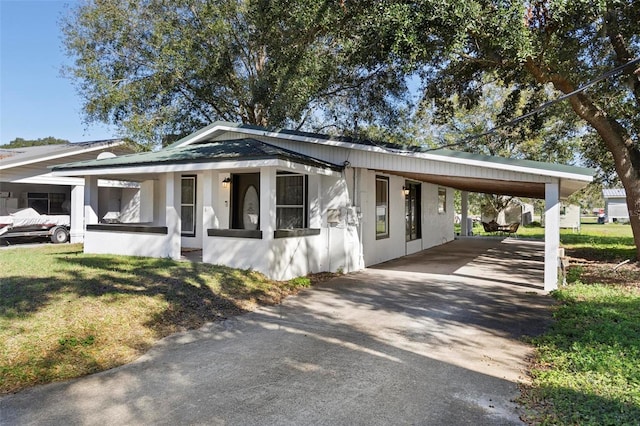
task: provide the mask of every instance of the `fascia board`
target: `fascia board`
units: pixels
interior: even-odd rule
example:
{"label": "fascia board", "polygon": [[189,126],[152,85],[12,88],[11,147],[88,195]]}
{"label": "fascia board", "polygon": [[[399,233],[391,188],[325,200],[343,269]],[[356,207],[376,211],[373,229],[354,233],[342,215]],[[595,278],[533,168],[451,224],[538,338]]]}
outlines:
{"label": "fascia board", "polygon": [[72,185],[70,186],[84,185],[84,179],[75,177],[59,176],[51,174],[47,174],[45,175],[41,175],[24,178],[11,181],[11,183],[22,184],[31,184],[54,185]]}
{"label": "fascia board", "polygon": [[156,174],[174,172],[183,172],[242,168],[256,168],[263,167],[278,166],[280,160],[274,159],[267,159],[263,160],[239,161],[207,162],[190,163],[178,164],[164,164],[144,166],[101,168],[94,168],[53,171],[54,176],[102,176],[132,174],[147,174],[152,173]]}

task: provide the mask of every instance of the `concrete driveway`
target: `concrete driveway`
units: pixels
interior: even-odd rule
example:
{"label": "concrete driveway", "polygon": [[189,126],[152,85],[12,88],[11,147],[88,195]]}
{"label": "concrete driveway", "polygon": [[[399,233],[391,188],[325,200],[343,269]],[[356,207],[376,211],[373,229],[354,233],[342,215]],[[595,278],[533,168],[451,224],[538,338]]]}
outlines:
{"label": "concrete driveway", "polygon": [[0,399],[0,424],[66,424],[111,425],[115,424],[302,425],[369,425],[384,424],[473,425],[520,424],[516,398],[530,348],[519,341],[522,334],[538,334],[549,321],[550,298],[542,292],[542,243],[520,241],[468,239],[455,242],[342,277],[288,299],[282,304],[167,338],[134,363],[77,380],[39,387]]}

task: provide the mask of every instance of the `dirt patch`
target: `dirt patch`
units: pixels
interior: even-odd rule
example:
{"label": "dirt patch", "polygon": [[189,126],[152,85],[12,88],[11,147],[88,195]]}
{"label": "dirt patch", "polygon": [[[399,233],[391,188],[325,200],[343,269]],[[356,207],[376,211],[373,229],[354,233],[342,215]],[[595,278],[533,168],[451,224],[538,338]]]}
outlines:
{"label": "dirt patch", "polygon": [[640,288],[640,264],[636,261],[607,262],[600,260],[594,260],[586,258],[573,251],[568,253],[569,266],[568,271],[570,276],[574,272],[576,276],[579,276],[581,281],[586,284],[592,284],[596,283],[603,284],[634,288]]}

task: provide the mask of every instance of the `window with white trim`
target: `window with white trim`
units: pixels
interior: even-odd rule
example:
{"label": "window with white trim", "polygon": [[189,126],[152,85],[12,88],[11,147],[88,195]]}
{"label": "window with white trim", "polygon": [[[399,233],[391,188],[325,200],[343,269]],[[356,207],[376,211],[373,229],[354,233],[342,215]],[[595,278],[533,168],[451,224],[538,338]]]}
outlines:
{"label": "window with white trim", "polygon": [[276,179],[276,229],[296,229],[308,227],[307,200],[307,194],[308,180],[306,175],[282,172],[278,172]]}
{"label": "window with white trim", "polygon": [[182,176],[181,181],[181,235],[191,237],[195,236],[196,230],[196,176]]}
{"label": "window with white trim", "polygon": [[376,238],[379,239],[389,237],[389,201],[388,197],[389,191],[389,179],[381,176],[376,176]]}

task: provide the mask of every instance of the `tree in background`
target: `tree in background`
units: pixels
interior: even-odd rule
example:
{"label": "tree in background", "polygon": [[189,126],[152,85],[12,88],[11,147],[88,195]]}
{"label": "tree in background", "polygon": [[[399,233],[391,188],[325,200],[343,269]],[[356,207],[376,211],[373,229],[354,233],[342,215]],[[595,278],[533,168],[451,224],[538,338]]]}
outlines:
{"label": "tree in background", "polygon": [[377,44],[369,45],[363,36],[367,30],[359,18],[362,7],[352,8],[334,0],[273,2],[268,0],[182,0],[166,1],[90,0],[74,8],[63,24],[64,42],[68,53],[76,62],[65,71],[75,82],[84,102],[86,120],[113,124],[135,139],[151,146],[183,136],[217,120],[223,120],[263,126],[283,126],[314,129],[332,124],[340,128],[350,125],[356,113],[362,123],[389,123],[392,112],[406,91],[402,67],[380,56]]}
{"label": "tree in background", "polygon": [[58,144],[67,144],[71,141],[56,138],[49,136],[50,137],[41,138],[33,140],[28,140],[18,137],[1,147],[9,149],[12,148],[17,148],[26,147],[47,145]]}
{"label": "tree in background", "polygon": [[[581,148],[586,160],[599,167],[603,180],[613,169],[625,188],[636,247],[640,249],[640,64],[632,61],[640,56],[640,2],[630,0],[594,1],[540,0],[526,2],[506,2],[486,0],[463,0],[445,3],[433,0],[399,1],[388,0],[398,11],[396,16],[408,16],[401,35],[395,38],[393,52],[421,75],[426,97],[444,115],[451,113],[451,99],[455,95],[458,102],[471,107],[477,105],[486,81],[495,79],[512,92],[506,97],[515,100],[504,104],[520,105],[525,95],[544,99],[549,94],[570,94],[590,82],[589,90],[577,92],[566,101],[555,105],[552,114],[569,123],[577,123],[576,136],[581,136]],[[540,118],[532,118],[532,129],[543,129]],[[619,74],[607,75],[609,71],[623,65]]]}

